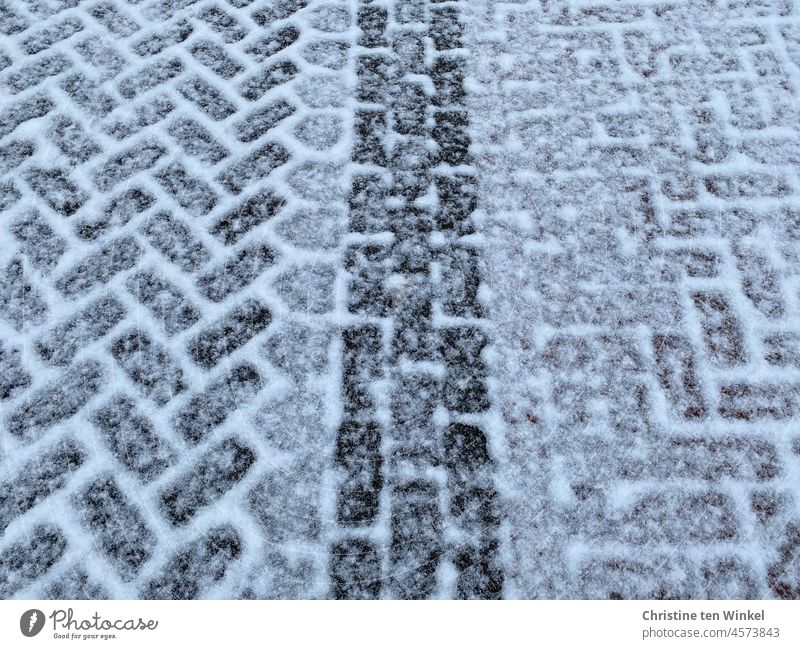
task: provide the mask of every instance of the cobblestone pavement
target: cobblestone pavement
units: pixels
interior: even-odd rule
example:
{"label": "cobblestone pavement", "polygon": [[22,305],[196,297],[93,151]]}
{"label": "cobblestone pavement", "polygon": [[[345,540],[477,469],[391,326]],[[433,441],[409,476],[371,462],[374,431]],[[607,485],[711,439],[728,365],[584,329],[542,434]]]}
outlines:
{"label": "cobblestone pavement", "polygon": [[506,523],[511,535],[509,567],[514,596],[538,598],[795,598],[800,596],[799,470],[800,466],[800,328],[798,319],[800,234],[799,130],[800,26],[792,2],[703,1],[614,3],[576,2],[489,2],[472,5],[468,20],[472,52],[470,106],[480,187],[478,229],[486,234],[485,280],[492,321],[494,396],[502,415],[506,457],[500,482],[507,491]]}
{"label": "cobblestone pavement", "polygon": [[800,319],[800,202],[800,24],[792,2],[695,0],[630,3],[460,0],[0,0],[0,598],[337,598],[800,597]]}
{"label": "cobblestone pavement", "polygon": [[349,3],[147,0],[140,3],[70,0],[3,2],[0,6],[4,102],[0,111],[3,225],[0,291],[3,434],[0,497],[0,595],[7,597],[325,597],[329,535],[323,495],[332,454],[341,371],[335,344],[339,322],[337,285],[347,220],[347,180],[353,108],[346,82],[358,29]]}

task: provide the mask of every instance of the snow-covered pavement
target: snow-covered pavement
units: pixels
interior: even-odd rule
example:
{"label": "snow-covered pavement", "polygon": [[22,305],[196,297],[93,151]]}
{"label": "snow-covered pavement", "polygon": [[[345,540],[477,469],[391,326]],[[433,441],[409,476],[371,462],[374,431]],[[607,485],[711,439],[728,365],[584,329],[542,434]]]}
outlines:
{"label": "snow-covered pavement", "polygon": [[475,223],[483,238],[483,286],[491,319],[493,400],[500,412],[497,434],[505,453],[498,479],[504,490],[513,596],[541,598],[736,598],[800,596],[799,462],[800,458],[800,337],[798,263],[800,252],[800,108],[800,27],[796,10],[786,2],[718,2],[702,1],[641,3],[547,2],[491,2],[471,4],[467,19],[472,66],[468,90],[477,175],[481,180]]}
{"label": "snow-covered pavement", "polygon": [[0,598],[713,598],[800,597],[800,104],[800,13],[789,0],[636,2],[443,0],[0,0]]}

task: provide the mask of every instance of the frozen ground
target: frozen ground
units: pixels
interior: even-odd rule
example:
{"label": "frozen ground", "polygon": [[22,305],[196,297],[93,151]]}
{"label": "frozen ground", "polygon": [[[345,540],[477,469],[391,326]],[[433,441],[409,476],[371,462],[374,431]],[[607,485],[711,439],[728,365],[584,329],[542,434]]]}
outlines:
{"label": "frozen ground", "polygon": [[647,2],[367,0],[0,0],[0,576],[0,598],[227,598],[406,597],[521,598],[800,598],[800,173],[800,11],[789,1],[699,0]]}

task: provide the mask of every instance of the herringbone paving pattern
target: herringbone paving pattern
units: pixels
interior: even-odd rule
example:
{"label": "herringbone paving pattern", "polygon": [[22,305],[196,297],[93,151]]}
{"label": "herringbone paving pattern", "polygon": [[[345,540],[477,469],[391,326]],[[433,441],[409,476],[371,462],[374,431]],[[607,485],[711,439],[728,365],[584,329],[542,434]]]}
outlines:
{"label": "herringbone paving pattern", "polygon": [[475,247],[467,238],[475,188],[469,160],[458,3],[422,2],[279,2],[7,3],[2,6],[6,43],[3,82],[11,98],[0,114],[6,223],[0,306],[3,324],[2,592],[5,596],[112,597],[498,597],[502,591],[496,494],[483,417],[488,410]]}
{"label": "herringbone paving pattern", "polygon": [[3,434],[0,494],[0,593],[6,597],[325,597],[328,566],[321,476],[329,469],[340,377],[336,367],[336,276],[347,209],[344,165],[349,162],[351,109],[346,80],[356,28],[350,3],[268,2],[2,2],[1,8],[3,101],[0,116],[3,224],[0,292]]}
{"label": "herringbone paving pattern", "polygon": [[789,0],[594,2],[590,0],[0,0],[0,597],[61,598],[800,597],[800,312],[800,175],[800,32],[797,9]]}

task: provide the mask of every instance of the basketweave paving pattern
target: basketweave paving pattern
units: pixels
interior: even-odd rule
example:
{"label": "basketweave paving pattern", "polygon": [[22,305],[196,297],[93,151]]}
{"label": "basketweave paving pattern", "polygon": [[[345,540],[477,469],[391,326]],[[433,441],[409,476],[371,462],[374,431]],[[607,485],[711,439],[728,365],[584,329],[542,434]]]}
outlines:
{"label": "basketweave paving pattern", "polygon": [[539,2],[492,1],[470,5],[470,118],[476,127],[474,147],[479,187],[479,229],[486,234],[484,279],[491,298],[494,338],[493,368],[508,453],[500,480],[511,496],[507,519],[512,536],[509,578],[518,597],[659,598],[800,597],[800,448],[799,297],[800,212],[799,141],[800,30],[797,3],[785,1]]}

